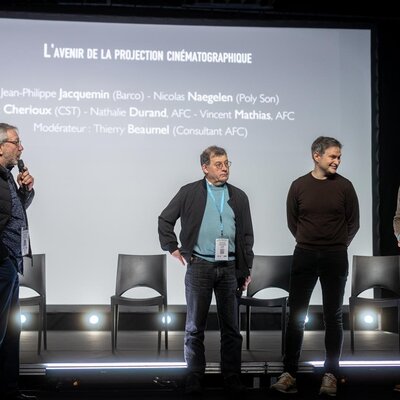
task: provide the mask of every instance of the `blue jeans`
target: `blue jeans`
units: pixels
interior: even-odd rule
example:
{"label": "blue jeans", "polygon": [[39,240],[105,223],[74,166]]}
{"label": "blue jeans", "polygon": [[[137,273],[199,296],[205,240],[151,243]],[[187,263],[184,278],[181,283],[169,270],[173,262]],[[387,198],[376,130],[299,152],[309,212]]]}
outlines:
{"label": "blue jeans", "polygon": [[326,372],[333,373],[336,377],[339,372],[339,363],[343,341],[343,331],[342,312],[343,298],[348,272],[348,261],[347,250],[331,251],[312,251],[296,247],[294,252],[289,295],[289,317],[285,342],[284,369],[294,376],[297,372],[304,332],[305,320],[311,295],[319,277],[321,283],[323,302],[323,311],[325,330],[325,343],[326,355],[324,367]]}
{"label": "blue jeans", "polygon": [[206,323],[213,292],[214,290],[217,306],[217,312],[221,335],[221,370],[223,375],[239,374],[241,370],[241,357],[242,337],[238,328],[237,297],[237,282],[234,262],[223,262],[211,263],[194,256],[192,261],[188,264],[185,279],[185,285],[187,309],[185,332],[184,353],[189,372],[204,374],[206,364],[204,342],[204,334],[206,327]]}
{"label": "blue jeans", "polygon": [[21,326],[20,319],[19,296],[19,280],[16,266],[8,257],[0,262],[0,393],[17,391],[17,384],[19,373],[19,349]]}

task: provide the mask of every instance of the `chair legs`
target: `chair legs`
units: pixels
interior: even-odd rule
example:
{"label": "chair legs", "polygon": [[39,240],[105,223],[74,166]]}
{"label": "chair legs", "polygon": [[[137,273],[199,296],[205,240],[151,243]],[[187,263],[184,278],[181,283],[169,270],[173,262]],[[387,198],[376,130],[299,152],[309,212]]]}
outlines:
{"label": "chair legs", "polygon": [[[167,321],[168,316],[168,312],[167,305],[163,304],[165,305],[163,305],[159,307],[160,315],[162,315],[164,320],[163,325],[165,326],[164,335],[165,345],[165,349],[168,350],[168,319]],[[162,330],[163,332],[162,326],[161,326],[158,332],[158,353],[159,355],[161,350]]]}
{"label": "chair legs", "polygon": [[42,333],[44,337],[44,329],[45,313],[45,309],[43,304],[39,304],[39,313],[38,332],[38,341],[37,354],[40,355],[41,351],[42,337]]}
{"label": "chair legs", "polygon": [[400,351],[400,302],[399,300],[397,304],[397,308],[398,316],[397,314],[398,322],[398,329],[397,333],[398,335],[399,349],[399,353]]}
{"label": "chair legs", "polygon": [[[287,300],[286,298],[282,304],[281,319],[281,329],[282,333],[281,342],[281,352],[282,356],[284,354],[285,346],[285,340],[287,321]],[[251,306],[246,305],[246,350],[250,350],[250,341],[251,321]]]}
{"label": "chair legs", "polygon": [[350,338],[350,344],[351,352],[354,353],[354,339],[355,319],[355,308],[350,301],[349,306],[349,318]]}
{"label": "chair legs", "polygon": [[112,353],[115,353],[115,351],[117,347],[117,340],[118,326],[119,312],[118,305],[113,305],[111,306],[112,320],[111,339],[112,345]]}
{"label": "chair legs", "polygon": [[[161,344],[162,328],[160,327],[158,331],[158,344],[157,351],[158,349],[158,354],[160,354],[161,348]],[[163,313],[163,309],[162,305],[160,306],[159,307],[159,313],[165,317],[164,322],[165,326],[167,323],[166,319],[166,315],[167,314]]]}
{"label": "chair legs", "polygon": [[[157,350],[158,348],[158,354],[160,354],[161,350],[162,333],[162,329],[161,327],[158,331],[158,345]],[[165,351],[166,350],[168,350],[168,332],[167,327],[164,331]],[[165,313],[164,315],[166,315]]]}
{"label": "chair legs", "polygon": [[37,304],[39,308],[38,313],[38,337],[37,354],[39,355],[41,354],[42,346],[42,337],[43,339],[43,346],[44,350],[47,350],[47,321],[46,300],[41,298],[40,303]]}
{"label": "chair legs", "polygon": [[37,354],[40,355],[41,351],[42,334],[42,324],[40,321],[38,329],[38,339]]}
{"label": "chair legs", "polygon": [[286,331],[288,315],[287,314],[287,305],[288,299],[285,299],[283,305],[282,304],[281,321],[281,328],[282,332],[281,339],[281,355],[283,356],[285,352],[285,343]]}
{"label": "chair legs", "polygon": [[[356,315],[355,311],[356,307],[350,300],[349,305],[349,317],[350,339],[350,346],[352,354],[354,354],[355,350],[355,323]],[[398,350],[400,353],[400,300],[397,304],[397,317],[398,319],[397,324],[398,343]]]}
{"label": "chair legs", "polygon": [[168,306],[165,304],[164,303],[164,307],[165,325],[164,339],[165,341],[165,349],[168,350],[168,324],[167,320],[168,314]]}
{"label": "chair legs", "polygon": [[251,319],[251,310],[250,306],[246,306],[246,349],[249,350],[250,348],[250,337]]}
{"label": "chair legs", "polygon": [[[119,308],[118,304],[112,304],[111,307],[112,320],[111,329],[111,345],[112,353],[115,353],[117,346],[117,342],[119,322]],[[159,354],[161,350],[162,332],[164,330],[165,340],[165,349],[168,350],[168,327],[166,319],[167,317],[167,308],[162,306],[161,306],[159,310],[161,315],[165,315],[165,331],[162,326],[158,329],[158,340],[157,349]]]}
{"label": "chair legs", "polygon": [[[43,328],[43,342],[44,350],[47,350],[47,315],[46,302],[43,307],[43,320],[42,324]],[[44,301],[45,303],[45,300]]]}

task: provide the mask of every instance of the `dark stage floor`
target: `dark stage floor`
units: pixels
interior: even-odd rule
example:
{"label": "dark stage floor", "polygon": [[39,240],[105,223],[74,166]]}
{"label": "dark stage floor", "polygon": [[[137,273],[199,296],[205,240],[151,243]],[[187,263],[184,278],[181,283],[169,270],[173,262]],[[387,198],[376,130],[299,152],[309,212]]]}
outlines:
{"label": "dark stage floor", "polygon": [[[111,336],[109,331],[48,331],[48,349],[37,356],[37,332],[23,332],[21,338],[21,386],[44,399],[132,399],[155,399],[162,398],[173,399],[183,397],[182,386],[185,369],[183,362],[183,332],[169,332],[169,349],[157,354],[157,336],[156,332],[132,331],[120,331],[117,354],[111,353]],[[395,383],[400,381],[400,357],[397,334],[379,331],[360,331],[356,333],[356,351],[351,355],[349,334],[346,330],[342,357],[343,365],[343,378],[338,397],[346,399],[378,399],[400,398],[392,389]],[[243,379],[249,389],[245,399],[280,398],[275,394],[269,393],[268,387],[282,369],[280,350],[281,331],[253,331],[251,337],[251,350],[242,350],[242,369]],[[306,331],[298,380],[298,384],[301,394],[293,397],[300,399],[317,398],[322,370],[321,362],[324,358],[324,335],[322,331]],[[205,399],[230,397],[220,389],[221,379],[219,368],[219,333],[215,331],[206,331],[206,348],[207,366]]]}

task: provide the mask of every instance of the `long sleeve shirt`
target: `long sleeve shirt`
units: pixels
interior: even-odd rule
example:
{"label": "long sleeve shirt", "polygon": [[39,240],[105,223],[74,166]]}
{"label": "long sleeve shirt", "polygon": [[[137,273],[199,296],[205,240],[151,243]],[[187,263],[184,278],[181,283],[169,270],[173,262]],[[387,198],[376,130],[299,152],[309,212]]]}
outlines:
{"label": "long sleeve shirt", "polygon": [[357,196],[353,186],[349,180],[337,174],[322,180],[314,178],[311,173],[299,178],[292,183],[287,198],[287,215],[288,227],[295,238],[298,246],[307,249],[324,249],[335,250],[346,249],[354,237],[359,228],[359,208]]}

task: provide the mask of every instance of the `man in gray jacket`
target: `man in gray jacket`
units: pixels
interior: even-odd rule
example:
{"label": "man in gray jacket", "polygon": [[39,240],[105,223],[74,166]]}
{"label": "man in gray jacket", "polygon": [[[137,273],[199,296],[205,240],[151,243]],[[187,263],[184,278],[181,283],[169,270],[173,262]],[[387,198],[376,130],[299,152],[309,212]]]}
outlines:
{"label": "man in gray jacket", "polygon": [[[23,257],[31,255],[26,209],[30,204],[34,196],[33,184],[34,180],[27,168],[23,166],[19,160],[24,149],[20,140],[17,127],[0,122],[0,398],[13,400],[35,399],[35,396],[27,396],[21,393],[18,388],[19,362],[20,319],[19,314],[19,283],[18,272],[23,273]],[[19,172],[17,176],[17,184],[11,172],[12,168],[19,162]]]}

